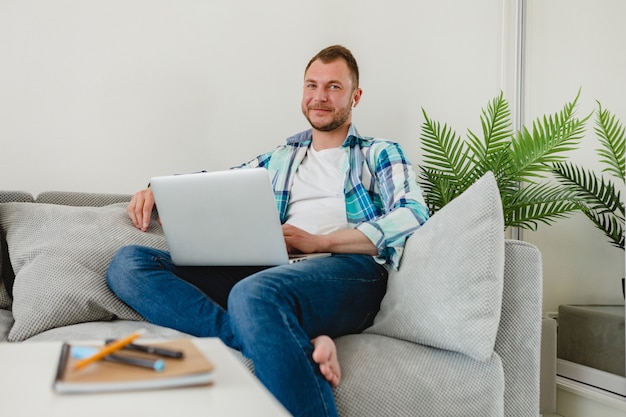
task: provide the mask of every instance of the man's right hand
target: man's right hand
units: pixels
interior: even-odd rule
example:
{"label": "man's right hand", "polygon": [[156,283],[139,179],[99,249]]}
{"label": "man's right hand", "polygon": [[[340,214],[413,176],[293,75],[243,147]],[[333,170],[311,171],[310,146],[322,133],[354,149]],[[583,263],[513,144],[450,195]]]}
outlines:
{"label": "man's right hand", "polygon": [[127,209],[128,214],[135,227],[145,232],[148,228],[150,224],[152,212],[155,205],[153,193],[149,187],[136,193],[131,199]]}

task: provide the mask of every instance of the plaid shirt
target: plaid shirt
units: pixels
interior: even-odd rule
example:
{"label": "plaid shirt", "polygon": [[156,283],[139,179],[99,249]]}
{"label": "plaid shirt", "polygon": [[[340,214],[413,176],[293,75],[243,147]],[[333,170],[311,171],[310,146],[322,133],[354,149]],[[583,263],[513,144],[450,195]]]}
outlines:
{"label": "plaid shirt", "polygon": [[[349,155],[343,168],[346,180],[344,188],[348,224],[364,233],[376,246],[379,252],[377,259],[380,263],[387,263],[395,268],[399,266],[406,239],[428,219],[429,213],[416,180],[416,175],[410,163],[406,158],[399,144],[385,140],[369,138],[360,136],[355,127],[351,125],[348,135],[342,146]],[[307,150],[312,142],[312,131],[308,130],[288,138],[286,144],[278,147],[274,151],[263,154],[241,166],[252,168],[262,167],[269,171],[273,186],[281,223],[286,221],[291,185],[298,167],[305,157]]]}

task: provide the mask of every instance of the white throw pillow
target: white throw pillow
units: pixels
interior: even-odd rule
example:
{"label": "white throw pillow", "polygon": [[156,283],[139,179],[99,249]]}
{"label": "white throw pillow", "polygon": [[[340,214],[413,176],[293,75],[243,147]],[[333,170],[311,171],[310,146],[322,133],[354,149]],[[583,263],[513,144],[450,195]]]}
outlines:
{"label": "white throw pillow", "polygon": [[387,291],[373,325],[366,332],[388,336],[438,348],[462,353],[480,361],[488,360],[493,352],[501,314],[504,262],[504,227],[502,207],[498,188],[493,175],[490,171],[463,193],[436,213],[408,239],[399,270],[390,272]]}

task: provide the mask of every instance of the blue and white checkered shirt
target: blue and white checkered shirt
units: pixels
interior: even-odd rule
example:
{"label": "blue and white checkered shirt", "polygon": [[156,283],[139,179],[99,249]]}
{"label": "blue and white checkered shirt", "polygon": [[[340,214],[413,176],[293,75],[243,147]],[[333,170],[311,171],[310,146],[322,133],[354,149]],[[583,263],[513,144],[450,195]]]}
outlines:
{"label": "blue and white checkered shirt", "polygon": [[[396,269],[399,265],[406,239],[428,219],[429,213],[411,164],[406,158],[399,144],[390,141],[359,136],[355,127],[351,125],[348,135],[342,146],[349,153],[343,168],[346,180],[344,189],[348,224],[364,233],[376,246],[379,252],[377,259],[380,263],[387,263]],[[273,151],[261,155],[241,166],[252,168],[262,167],[269,171],[274,190],[276,202],[282,223],[286,220],[291,185],[298,167],[305,157],[307,150],[312,142],[312,131],[308,129],[287,139],[286,144],[278,147]]]}

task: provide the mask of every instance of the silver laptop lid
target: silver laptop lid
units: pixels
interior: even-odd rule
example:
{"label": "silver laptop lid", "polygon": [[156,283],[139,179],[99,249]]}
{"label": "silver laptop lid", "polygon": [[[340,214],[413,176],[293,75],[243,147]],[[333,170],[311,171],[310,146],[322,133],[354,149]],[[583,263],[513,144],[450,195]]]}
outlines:
{"label": "silver laptop lid", "polygon": [[240,169],[203,173],[152,177],[151,183],[157,207],[173,262],[178,266],[249,265],[279,265],[288,263],[288,257],[268,171],[262,168],[250,169]]}

